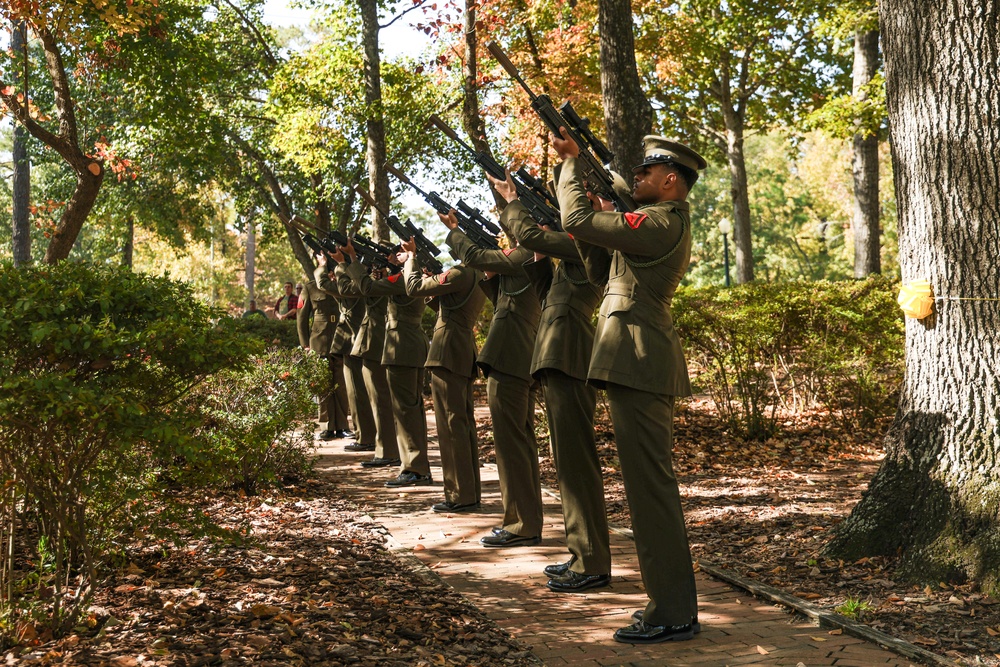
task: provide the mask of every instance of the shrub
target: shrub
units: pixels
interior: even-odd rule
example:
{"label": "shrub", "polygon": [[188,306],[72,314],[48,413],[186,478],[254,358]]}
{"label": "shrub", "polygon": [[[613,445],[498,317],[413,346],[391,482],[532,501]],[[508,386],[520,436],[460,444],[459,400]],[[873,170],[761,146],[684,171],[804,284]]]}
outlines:
{"label": "shrub", "polygon": [[219,372],[193,392],[189,400],[193,409],[201,410],[205,420],[198,433],[210,444],[205,449],[205,457],[196,462],[208,474],[203,483],[239,489],[254,495],[262,485],[290,478],[301,478],[312,468],[313,432],[309,424],[315,408],[313,396],[326,394],[329,390],[330,373],[325,359],[299,348],[295,350],[274,349],[253,358],[247,366]]}
{"label": "shrub", "polygon": [[300,346],[295,320],[282,320],[260,317],[236,318],[237,325],[248,335],[263,341],[265,345],[282,347],[288,349],[296,348]]}
{"label": "shrub", "polygon": [[862,282],[754,283],[727,289],[716,288],[680,289],[676,295],[673,308],[677,328],[692,360],[704,370],[698,378],[712,397],[723,419],[734,432],[748,439],[766,439],[776,432],[778,407],[795,411],[821,404],[835,411],[850,425],[867,426],[890,408],[903,371],[903,322],[894,298],[895,282],[875,276]]}
{"label": "shrub", "polygon": [[[66,263],[17,268],[0,264],[0,293],[5,297],[0,312],[0,472],[4,492],[0,507],[5,544],[24,544],[11,537],[30,515],[37,521],[38,548],[35,561],[50,563],[35,583],[40,595],[45,592],[53,632],[58,633],[71,626],[88,600],[102,560],[128,535],[157,521],[145,503],[158,485],[165,462],[196,452],[199,443],[189,434],[197,416],[182,408],[178,400],[212,372],[244,362],[250,349],[230,319],[212,322],[213,314],[183,284],[119,269]],[[0,552],[0,613],[6,614],[8,629],[18,618],[15,559],[28,560],[29,554]]]}

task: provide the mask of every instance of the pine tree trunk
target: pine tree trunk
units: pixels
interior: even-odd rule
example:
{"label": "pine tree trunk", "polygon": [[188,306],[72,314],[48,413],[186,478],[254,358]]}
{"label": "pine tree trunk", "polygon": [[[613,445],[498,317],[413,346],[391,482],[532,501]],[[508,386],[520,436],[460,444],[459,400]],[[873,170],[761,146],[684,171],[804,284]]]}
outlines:
{"label": "pine tree trunk", "polygon": [[[855,278],[863,278],[868,275],[881,272],[880,252],[878,135],[870,132],[860,132],[854,136],[853,177],[855,198],[853,219],[855,252],[854,271]],[[878,30],[856,32],[855,38],[853,78],[854,96],[860,101],[867,97],[863,87],[869,83],[878,69]]]}
{"label": "pine tree trunk", "polygon": [[[362,24],[363,62],[365,89],[365,100],[368,107],[366,124],[367,132],[367,151],[366,158],[369,180],[369,192],[373,199],[384,206],[389,207],[391,197],[386,167],[386,144],[381,91],[378,12],[378,4],[376,0],[360,0]],[[372,210],[373,238],[383,242],[389,242],[389,230],[386,222],[379,210]]]}
{"label": "pine tree trunk", "polygon": [[[15,122],[13,130],[12,160],[13,164],[12,202],[13,212],[12,247],[14,265],[19,266],[31,262],[31,234],[29,214],[30,198],[30,160],[27,152],[28,132],[21,124]],[[22,59],[25,85],[21,87],[27,97],[26,27],[24,21],[13,24],[11,48],[15,64]]]}
{"label": "pine tree trunk", "polygon": [[652,121],[652,108],[641,86],[638,74],[634,46],[632,0],[599,0],[599,17],[601,89],[604,106],[604,116],[609,148],[616,155],[612,167],[630,181],[631,169],[643,160],[642,138],[650,133]]}
{"label": "pine tree trunk", "polygon": [[[870,555],[901,556],[901,575],[929,583],[967,577],[978,580],[986,591],[1000,593],[1000,302],[936,300],[930,318],[906,321],[906,374],[895,421],[886,439],[886,457],[869,488],[830,546],[831,553],[851,558]],[[879,0],[899,224],[900,261],[903,281],[927,278],[937,296],[996,299],[1000,293],[1000,155],[1000,70],[1000,2],[996,0],[960,0],[944,5],[914,0]]]}

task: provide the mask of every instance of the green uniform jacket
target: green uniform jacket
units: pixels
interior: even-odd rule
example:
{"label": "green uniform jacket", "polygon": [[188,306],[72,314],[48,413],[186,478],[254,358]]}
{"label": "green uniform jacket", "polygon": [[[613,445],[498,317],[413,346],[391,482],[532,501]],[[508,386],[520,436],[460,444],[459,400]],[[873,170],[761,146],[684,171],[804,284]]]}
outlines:
{"label": "green uniform jacket", "polygon": [[426,362],[428,350],[428,341],[421,328],[422,318],[426,305],[422,297],[407,297],[405,284],[402,273],[374,281],[360,263],[353,263],[347,267],[347,271],[357,287],[366,298],[381,296],[388,296],[386,327],[383,352],[381,360],[382,365],[390,365],[423,368]]}
{"label": "green uniform jacket", "polygon": [[689,264],[691,244],[689,205],[680,201],[664,202],[642,207],[633,213],[593,212],[583,186],[579,161],[571,158],[563,163],[557,187],[564,229],[577,241],[591,278],[606,277],[607,282],[600,310],[588,379],[599,388],[609,382],[657,394],[689,397],[691,390],[684,353],[670,313],[672,297]]}
{"label": "green uniform jacket", "polygon": [[595,330],[593,314],[602,296],[601,290],[590,282],[574,241],[567,233],[541,229],[524,206],[518,201],[513,201],[504,210],[500,219],[524,247],[559,261],[552,270],[551,283],[543,299],[542,310],[531,365],[531,372],[534,377],[543,369],[554,369],[580,380],[586,380],[591,359]]}
{"label": "green uniform jacket", "polygon": [[469,267],[455,266],[437,275],[424,277],[415,259],[406,261],[403,271],[406,293],[414,298],[434,297],[438,314],[425,365],[429,368],[438,367],[464,377],[474,377],[476,373],[476,353],[474,328],[487,296],[480,287],[480,282],[484,277],[482,273]]}
{"label": "green uniform jacket", "polygon": [[[470,240],[464,233],[456,229],[449,233],[446,242],[461,258],[463,264],[482,270],[498,273],[498,291],[493,319],[487,339],[480,353],[477,363],[487,376],[493,370],[531,382],[531,361],[541,308],[538,288],[526,272],[523,264],[533,261],[533,252],[525,248],[498,250],[483,249]],[[537,276],[540,283],[545,276]]]}
{"label": "green uniform jacket", "polygon": [[[308,347],[318,354],[325,356],[331,354],[331,348],[340,314],[340,307],[334,296],[325,292],[316,285],[311,283],[306,283],[303,287],[303,292],[300,296],[299,311],[297,315],[296,323],[300,344],[304,347]],[[311,327],[309,321],[310,315],[312,319]]]}
{"label": "green uniform jacket", "polygon": [[365,311],[363,300],[356,296],[349,296],[341,294],[340,289],[336,281],[329,276],[326,267],[320,266],[314,271],[315,283],[323,292],[336,298],[339,308],[339,317],[331,342],[330,355],[343,356],[350,354],[356,332],[360,327]]}
{"label": "green uniform jacket", "polygon": [[[357,357],[381,363],[384,347],[388,298],[384,296],[376,297],[364,297],[348,273],[346,264],[338,264],[335,274],[338,290],[345,296],[358,296],[364,305],[364,317],[355,333],[351,356]],[[367,270],[363,265],[361,270]]]}

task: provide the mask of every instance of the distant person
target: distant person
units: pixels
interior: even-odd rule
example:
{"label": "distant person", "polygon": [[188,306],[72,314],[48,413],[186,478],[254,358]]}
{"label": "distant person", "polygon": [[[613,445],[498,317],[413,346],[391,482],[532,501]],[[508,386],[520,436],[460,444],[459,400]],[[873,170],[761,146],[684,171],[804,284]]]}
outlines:
{"label": "distant person", "polygon": [[248,318],[259,317],[267,319],[267,315],[263,310],[258,310],[256,300],[249,300],[249,306],[247,310],[243,313],[242,318]]}
{"label": "distant person", "polygon": [[285,293],[275,304],[274,309],[277,319],[284,320],[295,318],[298,310],[298,298],[295,294],[293,288],[293,283],[287,280],[284,284]]}

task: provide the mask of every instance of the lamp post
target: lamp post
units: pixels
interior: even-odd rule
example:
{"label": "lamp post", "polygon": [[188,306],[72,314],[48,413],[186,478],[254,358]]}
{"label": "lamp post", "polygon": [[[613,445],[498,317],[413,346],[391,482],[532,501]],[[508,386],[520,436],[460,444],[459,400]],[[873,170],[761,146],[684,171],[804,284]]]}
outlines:
{"label": "lamp post", "polygon": [[728,218],[724,218],[719,222],[718,227],[723,236],[724,246],[724,260],[725,282],[725,287],[730,288],[729,258],[728,241],[728,236],[732,231],[732,226]]}

